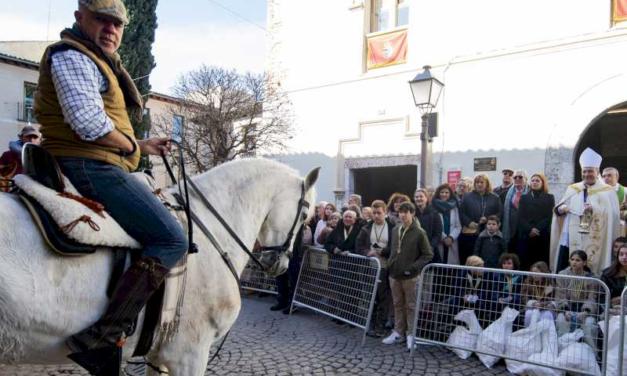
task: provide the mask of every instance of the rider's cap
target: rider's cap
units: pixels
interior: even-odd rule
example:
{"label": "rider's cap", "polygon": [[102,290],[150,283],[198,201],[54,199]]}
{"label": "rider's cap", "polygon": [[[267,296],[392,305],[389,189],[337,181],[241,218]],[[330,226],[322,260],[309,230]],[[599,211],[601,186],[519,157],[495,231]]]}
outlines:
{"label": "rider's cap", "polygon": [[26,126],[24,126],[20,132],[19,131],[18,137],[28,136],[31,135],[35,135],[39,137],[41,134],[35,127],[28,125]]}
{"label": "rider's cap", "polygon": [[110,16],[117,19],[127,25],[129,22],[126,9],[122,0],[79,0],[79,4],[84,6],[92,12],[105,15]]}

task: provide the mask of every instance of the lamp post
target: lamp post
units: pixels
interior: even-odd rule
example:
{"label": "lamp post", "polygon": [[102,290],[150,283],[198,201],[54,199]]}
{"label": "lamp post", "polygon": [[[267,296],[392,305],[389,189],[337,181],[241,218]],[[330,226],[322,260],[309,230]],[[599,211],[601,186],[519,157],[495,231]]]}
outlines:
{"label": "lamp post", "polygon": [[430,146],[432,139],[429,133],[428,124],[429,115],[436,106],[441,92],[444,86],[444,84],[430,74],[430,66],[427,65],[423,67],[424,71],[418,74],[409,82],[415,105],[420,110],[422,122],[421,144],[420,188],[425,188],[431,185],[431,153]]}

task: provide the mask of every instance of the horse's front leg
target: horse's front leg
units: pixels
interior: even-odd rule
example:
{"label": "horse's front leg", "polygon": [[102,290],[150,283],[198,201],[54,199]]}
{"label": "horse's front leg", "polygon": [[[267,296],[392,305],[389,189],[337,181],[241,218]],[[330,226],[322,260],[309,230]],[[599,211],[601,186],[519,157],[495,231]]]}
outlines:
{"label": "horse's front leg", "polygon": [[155,364],[166,367],[170,376],[203,376],[206,370],[213,334],[205,331],[199,338],[197,333],[195,338],[179,333],[173,340],[162,347],[155,360]]}

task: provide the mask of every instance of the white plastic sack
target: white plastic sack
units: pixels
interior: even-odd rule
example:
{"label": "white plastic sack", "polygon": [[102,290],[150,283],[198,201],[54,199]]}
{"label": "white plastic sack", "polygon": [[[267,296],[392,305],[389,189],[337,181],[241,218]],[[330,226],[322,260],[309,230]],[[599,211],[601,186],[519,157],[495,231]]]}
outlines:
{"label": "white plastic sack", "polygon": [[[538,353],[542,351],[542,331],[546,329],[546,325],[541,323],[549,320],[543,320],[539,321],[540,313],[538,309],[533,311],[529,327],[514,332],[508,339],[505,352],[507,358],[526,360],[533,354]],[[509,372],[516,374],[521,374],[524,369],[525,364],[511,359],[506,359],[506,365]]]}
{"label": "white plastic sack", "polygon": [[501,317],[488,326],[479,336],[476,349],[477,355],[481,361],[486,367],[490,368],[499,361],[500,356],[495,356],[483,354],[482,352],[489,353],[498,354],[502,356],[505,352],[507,340],[512,335],[512,330],[513,322],[519,314],[517,310],[507,307],[503,311]]}
{"label": "white plastic sack", "polygon": [[582,373],[594,375],[601,375],[599,364],[597,363],[594,351],[588,344],[575,342],[569,345],[563,350],[560,353],[556,363],[560,368],[568,368],[581,371]]}
{"label": "white plastic sack", "polygon": [[[558,343],[557,334],[554,321],[545,319],[543,319],[537,324],[543,328],[541,336],[542,340],[542,351],[529,356],[528,361],[548,365],[557,366],[558,350]],[[519,372],[526,375],[543,376],[563,376],[565,372],[551,368],[528,363],[523,365],[519,368]]]}
{"label": "white plastic sack", "polygon": [[[457,326],[450,335],[447,341],[449,345],[462,347],[475,350],[477,341],[482,329],[473,310],[462,310],[455,316],[455,320],[463,322],[467,325],[465,326]],[[457,355],[462,359],[466,359],[471,356],[473,351],[450,347],[451,351]]]}
{"label": "white plastic sack", "polygon": [[[620,330],[620,316],[610,316],[609,326],[608,330],[609,334],[605,333],[605,321],[600,321],[598,324],[604,335],[608,336],[607,359],[606,376],[618,376],[619,372],[618,367],[619,358]],[[627,335],[625,335],[623,359],[623,369],[622,374],[627,376]],[[627,321],[626,319],[625,324],[627,329]]]}
{"label": "white plastic sack", "polygon": [[560,353],[567,347],[572,344],[579,342],[579,341],[582,337],[583,339],[584,333],[582,329],[576,329],[575,331],[568,333],[567,333],[563,335],[558,338],[558,346]]}

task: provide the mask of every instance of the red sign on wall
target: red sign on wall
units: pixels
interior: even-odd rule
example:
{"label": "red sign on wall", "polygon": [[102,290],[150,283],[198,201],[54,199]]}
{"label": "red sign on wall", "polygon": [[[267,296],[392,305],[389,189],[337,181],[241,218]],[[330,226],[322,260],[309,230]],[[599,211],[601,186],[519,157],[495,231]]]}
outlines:
{"label": "red sign on wall", "polygon": [[451,187],[454,191],[456,189],[456,185],[461,179],[461,171],[457,170],[455,171],[448,171],[447,174],[447,182]]}
{"label": "red sign on wall", "polygon": [[619,22],[627,20],[627,0],[612,0],[612,22],[613,24]]}

